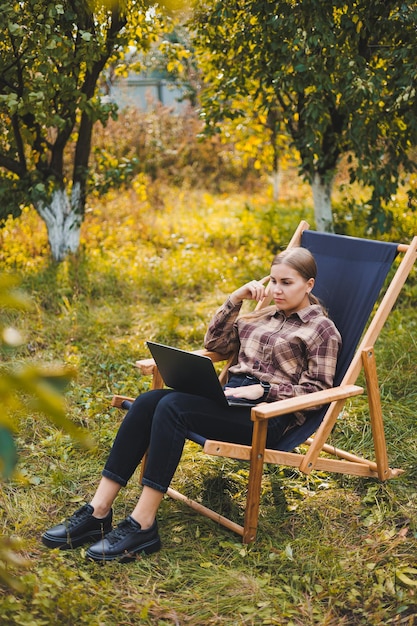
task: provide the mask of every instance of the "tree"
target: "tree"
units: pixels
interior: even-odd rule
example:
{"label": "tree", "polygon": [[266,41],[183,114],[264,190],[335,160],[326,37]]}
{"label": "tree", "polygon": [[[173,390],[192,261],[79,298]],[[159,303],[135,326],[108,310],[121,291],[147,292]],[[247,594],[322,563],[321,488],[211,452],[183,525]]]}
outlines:
{"label": "tree", "polygon": [[[233,119],[223,119],[215,128],[225,143],[233,143],[235,151],[243,164],[247,167],[252,163],[252,167],[270,180],[272,189],[272,197],[276,202],[279,198],[281,177],[283,172],[289,165],[293,166],[298,160],[297,152],[290,147],[290,138],[282,122],[281,110],[273,102],[268,108],[261,104],[258,98],[250,100],[241,98],[228,104],[229,108],[234,110]],[[207,106],[207,90],[201,97],[201,102]],[[206,128],[206,133],[210,134],[215,131],[212,125]]]}
{"label": "tree", "polygon": [[337,0],[329,4],[318,0],[240,0],[236,2],[207,1],[196,12],[193,24],[196,30],[195,45],[199,48],[203,66],[209,78],[204,112],[209,125],[215,125],[237,114],[231,105],[244,96],[267,110],[274,106],[278,110],[300,156],[302,174],[312,185],[318,230],[332,230],[331,191],[337,166],[342,155],[348,155],[351,182],[357,180],[371,189],[370,220],[376,228],[384,228],[384,203],[396,190],[404,175],[416,168],[409,151],[417,142],[416,92],[417,68],[415,58],[417,7],[415,2],[383,0]]}
{"label": "tree", "polygon": [[145,0],[62,0],[57,3],[50,0],[0,0],[0,198],[2,202],[0,218],[10,213],[17,215],[23,203],[32,203],[46,225],[53,260],[62,261],[68,253],[76,252],[79,245],[80,228],[84,217],[88,178],[88,164],[94,123],[100,120],[103,124],[116,109],[101,99],[97,88],[107,61],[120,58],[129,44],[135,44],[138,48],[147,49],[159,26],[159,20],[155,12],[149,12]]}

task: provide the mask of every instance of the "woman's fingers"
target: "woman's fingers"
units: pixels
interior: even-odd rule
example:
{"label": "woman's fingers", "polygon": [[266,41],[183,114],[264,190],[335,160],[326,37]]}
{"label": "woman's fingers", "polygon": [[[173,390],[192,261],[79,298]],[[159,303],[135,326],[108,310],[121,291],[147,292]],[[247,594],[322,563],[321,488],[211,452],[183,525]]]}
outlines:
{"label": "woman's fingers", "polygon": [[264,278],[260,280],[254,280],[248,283],[248,288],[251,295],[251,298],[258,301],[262,300],[265,296],[265,288],[264,283],[268,278]]}
{"label": "woman's fingers", "polygon": [[225,395],[228,397],[233,397],[242,398],[250,400],[256,400],[262,397],[264,392],[263,387],[259,384],[250,385],[239,387],[226,387],[224,390]]}
{"label": "woman's fingers", "polygon": [[265,283],[269,280],[269,275],[259,280],[253,280],[247,283],[241,287],[231,294],[231,297],[234,303],[247,299],[259,301],[265,297],[266,293]]}

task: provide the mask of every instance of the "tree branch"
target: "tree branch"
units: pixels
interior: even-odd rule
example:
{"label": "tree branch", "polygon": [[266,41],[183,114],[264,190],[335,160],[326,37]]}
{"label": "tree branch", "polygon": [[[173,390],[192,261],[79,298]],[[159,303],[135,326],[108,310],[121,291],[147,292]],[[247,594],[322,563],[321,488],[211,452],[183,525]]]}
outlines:
{"label": "tree branch", "polygon": [[0,153],[0,167],[2,167],[17,175],[20,179],[25,175],[27,171],[25,167],[19,162],[9,157],[4,154]]}
{"label": "tree branch", "polygon": [[[127,20],[121,15],[120,9],[118,4],[114,3],[112,7],[111,21],[107,31],[106,43],[101,55],[94,63],[91,70],[87,71],[81,90],[86,96],[89,101],[94,95],[99,77],[114,49],[117,39],[118,34],[125,25]],[[77,142],[75,151],[73,177],[73,183],[78,182],[81,187],[82,201],[84,204],[85,196],[88,164],[91,147],[93,123],[91,116],[87,111],[83,111],[81,118]]]}

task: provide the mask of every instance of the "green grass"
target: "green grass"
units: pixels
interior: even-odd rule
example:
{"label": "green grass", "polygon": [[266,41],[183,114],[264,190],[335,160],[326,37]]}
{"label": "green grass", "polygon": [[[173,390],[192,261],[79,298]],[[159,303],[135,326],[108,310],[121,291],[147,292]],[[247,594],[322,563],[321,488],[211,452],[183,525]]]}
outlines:
{"label": "green grass", "polygon": [[[90,431],[96,445],[87,450],[31,409],[17,411],[19,474],[2,486],[0,513],[1,534],[20,538],[20,553],[27,561],[26,567],[18,565],[10,570],[24,584],[20,592],[0,586],[0,622],[6,626],[79,625],[211,625],[371,626],[417,624],[417,534],[416,345],[415,272],[410,278],[405,293],[389,320],[376,349],[390,464],[407,470],[398,480],[386,482],[314,472],[308,477],[290,468],[268,467],[264,478],[258,539],[253,545],[244,547],[237,536],[176,502],[164,498],[159,515],[163,551],[129,565],[109,564],[102,567],[86,562],[82,550],[63,553],[46,550],[39,541],[42,532],[91,496],[122,415],[109,407],[112,393],[135,395],[149,388],[149,378],[139,376],[133,361],[148,355],[144,341],[151,338],[184,347],[200,348],[207,321],[226,294],[241,282],[267,274],[273,253],[285,245],[300,218],[313,220],[308,197],[289,197],[278,206],[264,196],[217,196],[202,192],[163,190],[163,205],[153,206],[151,192],[141,187],[140,193],[126,192],[92,204],[84,224],[80,254],[56,267],[48,261],[44,226],[30,210],[0,233],[2,267],[21,276],[21,286],[34,302],[33,310],[21,316],[9,312],[10,321],[25,334],[26,343],[13,354],[14,361],[70,364],[79,372],[65,394],[70,418]],[[196,445],[189,443],[173,485],[237,519],[242,515],[247,467],[231,461],[204,456]],[[372,440],[364,398],[353,401],[331,435],[336,445],[372,456]],[[115,503],[116,520],[131,512],[140,490],[136,476]]]}

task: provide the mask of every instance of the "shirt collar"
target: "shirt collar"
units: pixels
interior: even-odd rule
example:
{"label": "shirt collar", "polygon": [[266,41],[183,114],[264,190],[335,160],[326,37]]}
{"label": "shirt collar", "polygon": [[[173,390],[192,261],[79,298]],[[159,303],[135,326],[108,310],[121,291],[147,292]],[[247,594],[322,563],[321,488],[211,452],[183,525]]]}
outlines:
{"label": "shirt collar", "polygon": [[[289,317],[289,319],[297,317],[304,323],[306,323],[324,313],[321,306],[316,304],[311,304],[296,312],[291,314]],[[272,317],[280,318],[280,317],[284,318],[285,317],[284,313],[279,310],[276,310]]]}

